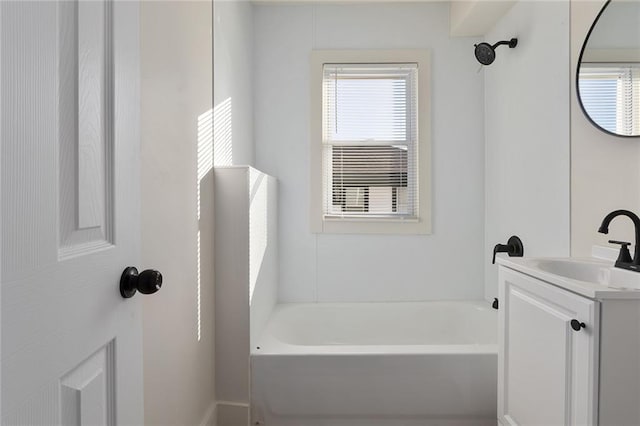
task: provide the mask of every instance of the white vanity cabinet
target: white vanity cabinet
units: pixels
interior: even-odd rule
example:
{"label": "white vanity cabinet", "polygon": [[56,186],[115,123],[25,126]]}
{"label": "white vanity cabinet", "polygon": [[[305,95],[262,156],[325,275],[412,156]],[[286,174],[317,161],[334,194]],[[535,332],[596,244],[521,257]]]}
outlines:
{"label": "white vanity cabinet", "polygon": [[524,267],[525,273],[514,268],[522,266],[516,261],[502,261],[499,273],[498,419],[503,426],[514,425],[586,425],[623,426],[640,425],[640,296],[638,291],[596,291],[593,286],[577,293],[575,285],[569,290],[553,280],[537,277]]}
{"label": "white vanity cabinet", "polygon": [[[499,274],[499,299],[502,303],[499,310],[499,325],[498,414],[503,425],[595,425],[595,381],[597,377],[598,313],[598,302],[572,293],[518,272],[502,267]],[[574,319],[586,325],[578,331],[573,330],[570,322]]]}

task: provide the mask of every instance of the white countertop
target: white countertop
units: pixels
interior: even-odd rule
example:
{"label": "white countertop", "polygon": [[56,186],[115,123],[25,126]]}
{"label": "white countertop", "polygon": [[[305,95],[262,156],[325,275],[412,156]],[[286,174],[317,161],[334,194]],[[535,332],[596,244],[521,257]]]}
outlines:
{"label": "white countertop", "polygon": [[[576,280],[544,271],[537,267],[538,262],[542,260],[565,260],[569,258],[530,258],[524,257],[520,258],[502,257],[495,259],[499,265],[525,274],[580,295],[593,299],[640,299],[640,290],[636,289],[621,288],[608,286],[598,283]],[[605,269],[614,265],[612,261],[595,258],[581,258],[579,259],[593,263],[601,264]],[[640,272],[629,271],[618,268],[614,268],[613,273],[618,274],[635,274],[640,279]]]}

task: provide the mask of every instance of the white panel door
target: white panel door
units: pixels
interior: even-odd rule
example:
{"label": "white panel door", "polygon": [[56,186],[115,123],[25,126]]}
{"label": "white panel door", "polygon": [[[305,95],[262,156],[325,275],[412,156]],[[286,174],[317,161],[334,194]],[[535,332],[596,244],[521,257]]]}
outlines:
{"label": "white panel door", "polygon": [[0,34],[1,240],[1,417],[3,425],[138,425],[143,424],[140,296],[124,300],[119,293],[119,277],[126,266],[135,266],[139,259],[139,99],[138,4],[134,1],[4,1],[0,2]]}
{"label": "white panel door", "polygon": [[[533,426],[588,425],[596,424],[597,337],[599,328],[597,302],[571,293],[525,275],[501,267],[499,272],[500,282],[498,381],[498,416],[503,425]],[[575,331],[570,324],[573,319],[585,324],[584,328]]]}

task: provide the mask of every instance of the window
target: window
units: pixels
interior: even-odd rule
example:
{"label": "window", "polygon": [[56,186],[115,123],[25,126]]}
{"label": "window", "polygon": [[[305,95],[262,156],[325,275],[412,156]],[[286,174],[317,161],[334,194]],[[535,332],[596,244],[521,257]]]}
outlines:
{"label": "window", "polygon": [[312,231],[317,232],[360,233],[428,233],[430,229],[429,151],[428,52],[424,51],[314,51],[312,57],[312,98],[311,199]]}
{"label": "window", "polygon": [[323,213],[325,218],[366,217],[393,217],[413,219],[417,218],[417,103],[415,98],[417,70],[416,64],[324,64],[323,69],[322,121],[323,125]]}
{"label": "window", "polygon": [[583,63],[580,68],[579,84],[580,98],[585,109],[594,122],[610,132],[622,135],[635,135],[640,134],[640,68],[635,64]]}

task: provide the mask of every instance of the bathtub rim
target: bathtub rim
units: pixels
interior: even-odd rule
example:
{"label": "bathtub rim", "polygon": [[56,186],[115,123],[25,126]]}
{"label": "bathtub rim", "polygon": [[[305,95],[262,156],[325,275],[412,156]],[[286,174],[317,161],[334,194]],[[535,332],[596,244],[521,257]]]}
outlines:
{"label": "bathtub rim", "polygon": [[[279,303],[274,306],[267,323],[260,334],[255,345],[250,348],[250,356],[294,356],[307,355],[311,356],[324,355],[358,355],[358,356],[391,354],[395,355],[436,354],[497,354],[499,342],[491,343],[432,344],[393,344],[387,345],[371,344],[349,345],[338,344],[316,345],[299,345],[285,342],[275,337],[270,331],[271,323],[275,316],[284,310],[306,307],[317,307],[323,305],[331,307],[343,307],[351,305],[415,304],[444,303],[462,304],[486,308],[491,312],[490,303],[483,299],[466,299],[462,300],[449,300],[370,302],[307,302]],[[495,311],[496,317],[496,330],[497,328],[497,311]]]}
{"label": "bathtub rim", "polygon": [[498,344],[485,344],[435,345],[335,345],[301,346],[282,343],[275,343],[257,347],[251,349],[251,356],[363,356],[400,355],[464,355],[475,354],[480,355],[493,354],[497,355],[498,349]]}

